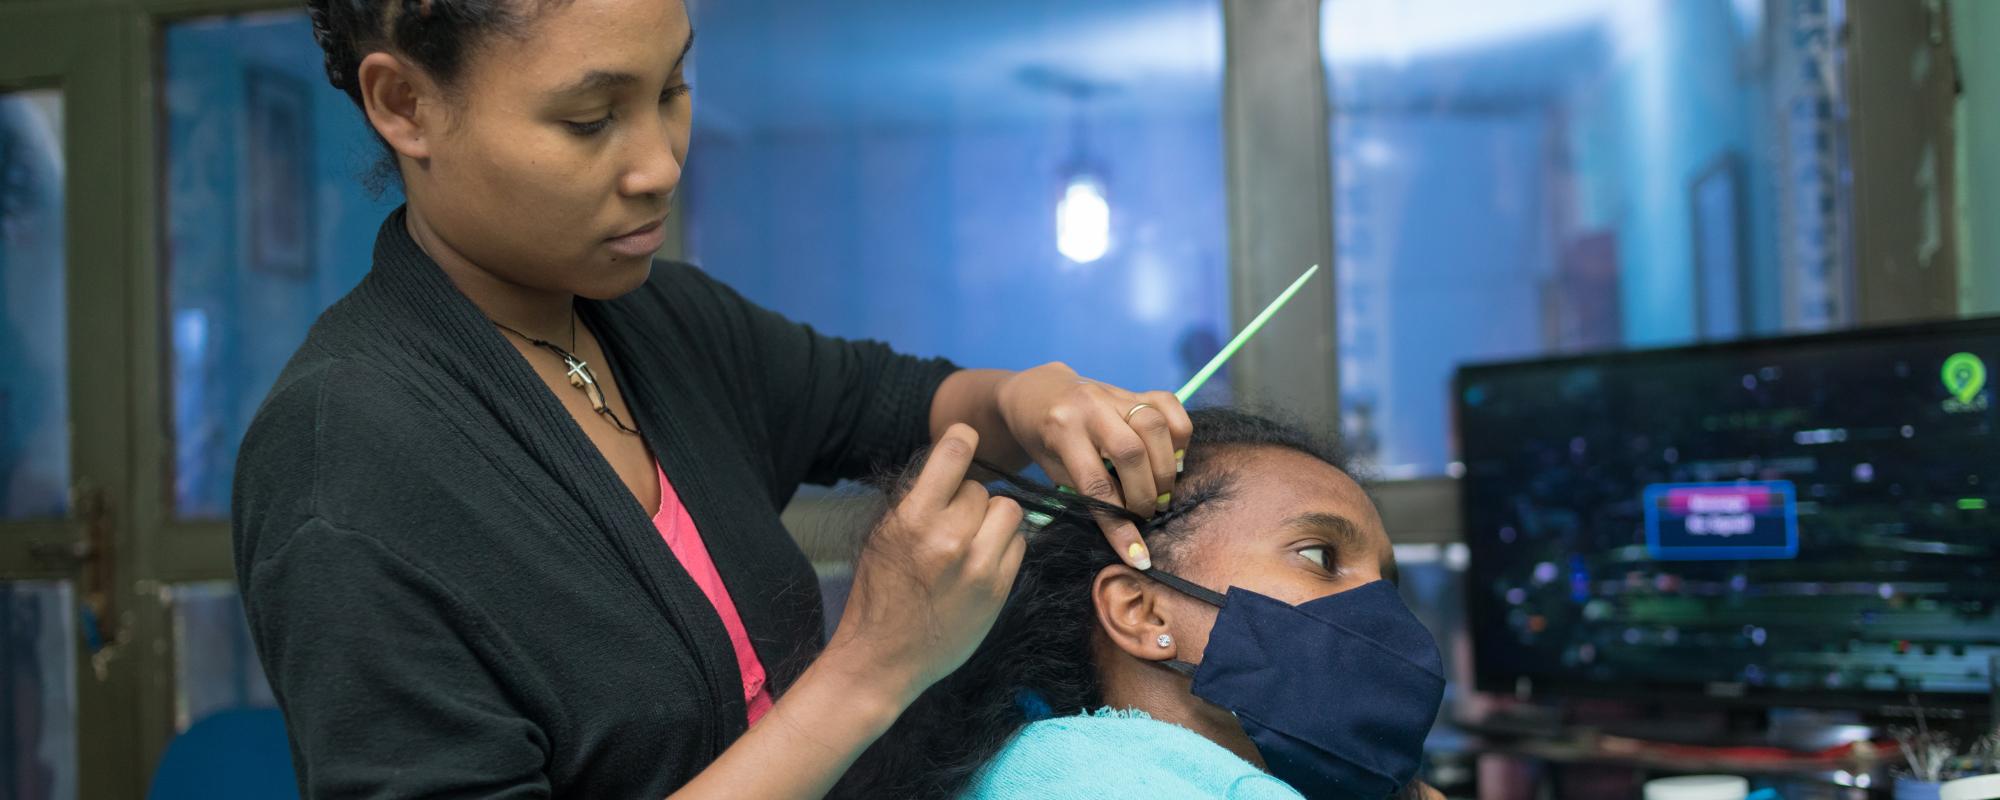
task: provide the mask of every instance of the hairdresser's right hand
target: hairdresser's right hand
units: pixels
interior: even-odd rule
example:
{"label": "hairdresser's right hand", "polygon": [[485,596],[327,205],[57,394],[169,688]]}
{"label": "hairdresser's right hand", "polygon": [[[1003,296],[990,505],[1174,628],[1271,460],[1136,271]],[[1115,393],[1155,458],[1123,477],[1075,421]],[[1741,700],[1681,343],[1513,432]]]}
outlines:
{"label": "hairdresser's right hand", "polygon": [[971,427],[957,423],[934,446],[918,474],[870,536],[855,566],[854,582],[842,618],[822,658],[901,692],[895,699],[907,704],[925,689],[964,663],[988,632],[1008,594],[1025,552],[1026,541],[1019,531],[1023,512],[1012,499],[990,497],[981,485],[966,479],[979,439]]}

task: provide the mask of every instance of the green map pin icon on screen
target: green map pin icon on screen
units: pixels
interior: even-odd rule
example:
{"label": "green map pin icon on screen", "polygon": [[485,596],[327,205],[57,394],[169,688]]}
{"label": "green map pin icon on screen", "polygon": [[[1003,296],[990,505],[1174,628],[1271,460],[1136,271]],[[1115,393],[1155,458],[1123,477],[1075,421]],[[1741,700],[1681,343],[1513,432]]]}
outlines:
{"label": "green map pin icon on screen", "polygon": [[1942,369],[1942,380],[1949,391],[1962,403],[1970,403],[1984,387],[1986,376],[1986,369],[1982,359],[1970,353],[1961,352],[1947,358]]}

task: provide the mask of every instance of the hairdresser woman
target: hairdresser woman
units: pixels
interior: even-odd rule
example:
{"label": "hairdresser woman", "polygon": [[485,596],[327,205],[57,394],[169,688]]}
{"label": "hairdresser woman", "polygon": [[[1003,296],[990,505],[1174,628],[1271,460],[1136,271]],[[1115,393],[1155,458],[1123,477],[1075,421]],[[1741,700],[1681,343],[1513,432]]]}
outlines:
{"label": "hairdresser woman", "polygon": [[[681,0],[311,0],[311,14],[331,82],[357,103],[393,158],[408,201],[380,227],[370,275],[320,318],[260,409],[241,449],[233,512],[238,573],[260,656],[287,717],[298,776],[307,797],[818,797],[927,685],[959,666],[988,630],[1023,554],[1019,508],[964,480],[973,457],[1045,467],[1055,479],[1147,515],[1166,500],[1191,425],[1171,394],[1124,392],[1051,364],[1021,373],[966,369],[821,335],[757,307],[689,266],[651,262],[686,155],[692,108],[682,69],[694,36]],[[862,476],[937,443],[929,463],[860,559],[846,612],[825,647],[813,568],[780,524],[778,512],[799,484]],[[1115,547],[1137,565],[1149,560],[1130,523],[1106,527]]]}

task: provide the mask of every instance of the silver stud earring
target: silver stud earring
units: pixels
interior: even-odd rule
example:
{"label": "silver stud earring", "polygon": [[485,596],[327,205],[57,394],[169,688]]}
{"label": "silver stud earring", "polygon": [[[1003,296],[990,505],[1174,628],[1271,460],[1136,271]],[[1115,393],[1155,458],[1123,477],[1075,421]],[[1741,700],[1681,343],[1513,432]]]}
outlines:
{"label": "silver stud earring", "polygon": [[1171,648],[1174,642],[1173,637],[1169,634],[1164,634],[1157,635],[1156,642],[1160,648]]}

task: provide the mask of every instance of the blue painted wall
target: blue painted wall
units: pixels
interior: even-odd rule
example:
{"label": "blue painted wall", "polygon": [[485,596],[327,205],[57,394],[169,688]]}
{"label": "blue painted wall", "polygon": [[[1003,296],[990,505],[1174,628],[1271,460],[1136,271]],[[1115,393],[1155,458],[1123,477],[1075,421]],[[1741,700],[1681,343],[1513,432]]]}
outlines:
{"label": "blue painted wall", "polygon": [[692,259],[757,302],[836,335],[881,339],[910,352],[947,356],[967,366],[1019,369],[1051,360],[1065,360],[1085,375],[1135,389],[1174,389],[1214,348],[1184,357],[1183,340],[1229,336],[1226,275],[1227,242],[1218,115],[1100,119],[1089,124],[1087,152],[1108,174],[1114,247],[1106,257],[1088,264],[1072,264],[1055,250],[1055,205],[1073,146],[1066,119],[944,128],[847,128],[724,135],[709,129],[697,135],[682,191]]}
{"label": "blue painted wall", "polygon": [[[164,266],[169,297],[175,432],[174,495],[180,516],[225,518],[236,449],[261,400],[322,309],[352,288],[367,271],[376,229],[398,198],[369,198],[357,179],[376,154],[374,142],[348,97],[327,85],[310,28],[301,12],[189,21],[166,28],[164,74],[166,157]],[[298,276],[261,271],[249,265],[248,222],[253,203],[284,200],[247,197],[245,84],[251,69],[295,79],[308,98],[312,134],[310,211],[315,237],[309,274]]]}

